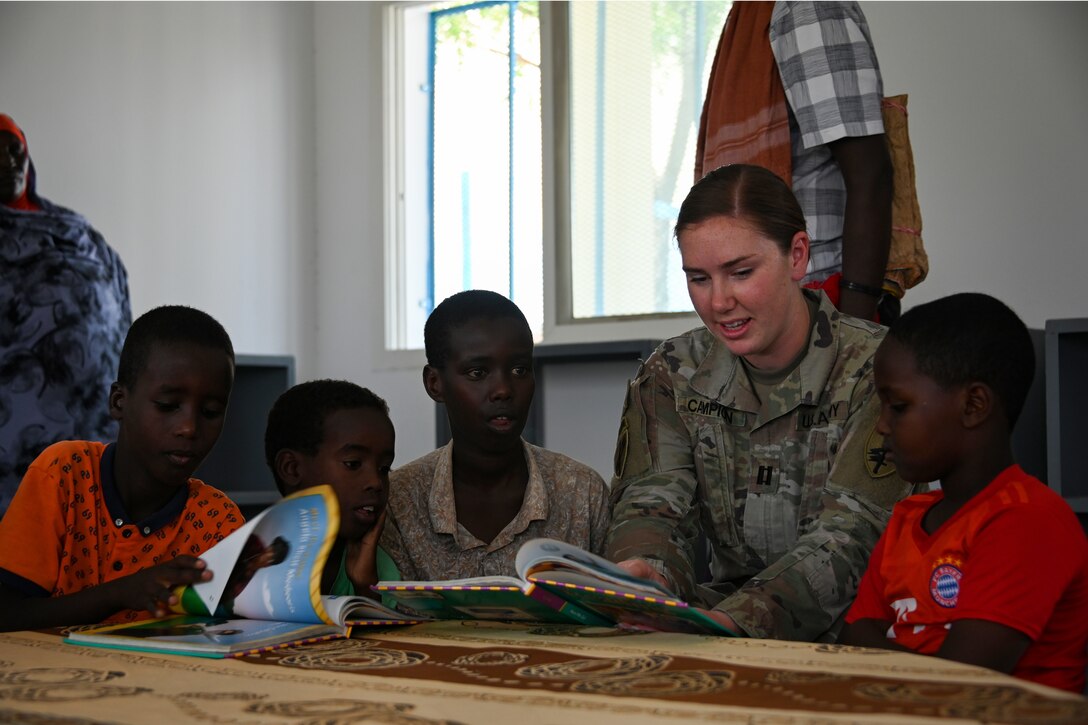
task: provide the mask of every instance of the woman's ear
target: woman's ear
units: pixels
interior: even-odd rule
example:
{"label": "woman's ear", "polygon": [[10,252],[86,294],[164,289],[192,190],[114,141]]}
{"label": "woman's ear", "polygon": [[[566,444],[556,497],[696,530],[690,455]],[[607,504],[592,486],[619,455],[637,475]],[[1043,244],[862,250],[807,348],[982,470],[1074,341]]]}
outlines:
{"label": "woman's ear", "polygon": [[791,271],[791,278],[795,281],[799,282],[804,278],[808,271],[810,248],[810,239],[806,231],[800,231],[795,233],[791,239],[788,254]]}
{"label": "woman's ear", "polygon": [[429,397],[436,402],[443,403],[444,399],[442,389],[442,383],[440,371],[436,368],[429,365],[425,365],[422,372],[423,385]]}
{"label": "woman's ear", "polygon": [[274,462],[276,476],[282,483],[284,487],[283,495],[289,495],[303,488],[302,464],[299,452],[289,449],[282,449],[275,455]]}
{"label": "woman's ear", "polygon": [[978,427],[987,421],[993,413],[996,400],[992,389],[983,382],[972,382],[965,385],[963,389],[963,412],[962,417],[964,427],[969,429]]}

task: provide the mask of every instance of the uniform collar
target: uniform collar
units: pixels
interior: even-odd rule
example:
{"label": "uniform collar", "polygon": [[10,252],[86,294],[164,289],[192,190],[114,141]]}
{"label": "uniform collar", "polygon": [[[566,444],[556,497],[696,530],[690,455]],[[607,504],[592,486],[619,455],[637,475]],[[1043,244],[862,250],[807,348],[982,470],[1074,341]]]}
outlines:
{"label": "uniform collar", "polygon": [[111,443],[104,450],[100,465],[100,474],[104,501],[114,526],[118,528],[128,525],[135,525],[144,536],[150,535],[174,521],[183,511],[189,495],[189,485],[179,489],[163,508],[142,521],[134,522],[125,510],[117,487],[114,469],[116,453],[116,443]]}

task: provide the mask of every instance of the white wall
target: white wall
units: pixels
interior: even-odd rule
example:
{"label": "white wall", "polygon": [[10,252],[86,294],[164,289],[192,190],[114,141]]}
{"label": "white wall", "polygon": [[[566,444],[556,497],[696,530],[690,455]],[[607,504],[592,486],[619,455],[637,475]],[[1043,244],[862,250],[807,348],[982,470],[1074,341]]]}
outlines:
{"label": "white wall", "polygon": [[301,353],[315,348],[316,297],[314,176],[313,9],[305,4],[221,3],[3,3],[0,7],[0,110],[14,117],[27,134],[42,196],[84,213],[119,252],[129,272],[134,316],[160,304],[183,303],[203,309],[224,323],[239,353],[298,354],[300,376],[316,370],[316,356]]}
{"label": "white wall", "polygon": [[1088,266],[1088,245],[1084,240],[1084,211],[1088,206],[1088,137],[1084,131],[1088,110],[1088,85],[1083,74],[1088,66],[1088,3],[896,2],[863,2],[884,78],[886,95],[908,92],[911,130],[925,240],[931,263],[930,277],[904,299],[911,305],[959,291],[982,291],[1001,297],[1032,327],[1042,328],[1048,318],[1088,317],[1083,275]]}
{"label": "white wall", "polygon": [[321,376],[350,379],[374,390],[388,400],[397,436],[397,466],[434,449],[434,405],[422,390],[423,353],[388,354],[384,351],[382,254],[383,250],[382,87],[381,83],[382,3],[322,3],[315,6],[318,182],[317,193],[319,243],[318,342],[316,350]]}
{"label": "white wall", "polygon": [[[398,463],[431,449],[434,437],[433,409],[420,384],[421,355],[386,355],[382,350],[382,174],[381,3],[278,4],[0,3],[0,111],[12,114],[27,130],[44,195],[86,213],[121,253],[129,267],[136,313],[165,302],[185,302],[206,309],[224,322],[241,352],[295,354],[301,379],[342,376],[372,387],[389,400],[398,434]],[[864,3],[889,93],[909,92],[912,134],[931,275],[905,299],[908,305],[962,290],[986,291],[1004,298],[1035,328],[1051,317],[1088,317],[1088,296],[1081,292],[1088,248],[1079,235],[1088,197],[1088,143],[1080,129],[1088,115],[1088,85],[1079,76],[1088,65],[1088,50],[1079,38],[1088,30],[1088,5],[1081,3]],[[547,429],[559,426],[594,466],[606,469],[617,428],[625,372],[618,370],[614,394],[601,389],[599,403],[588,407],[550,378]]]}

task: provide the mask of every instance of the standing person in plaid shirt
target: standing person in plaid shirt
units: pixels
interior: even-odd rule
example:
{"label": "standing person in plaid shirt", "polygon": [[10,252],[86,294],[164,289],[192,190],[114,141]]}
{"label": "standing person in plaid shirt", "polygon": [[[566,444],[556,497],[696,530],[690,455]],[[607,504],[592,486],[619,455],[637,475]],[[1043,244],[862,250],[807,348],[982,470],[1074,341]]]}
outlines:
{"label": "standing person in plaid shirt", "polygon": [[864,319],[874,319],[880,302],[880,319],[886,323],[898,315],[898,300],[881,292],[890,243],[893,170],[885,141],[881,107],[883,84],[866,19],[856,2],[738,2],[733,5],[716,54],[703,112],[696,161],[696,178],[724,164],[747,163],[766,166],[790,184],[804,212],[811,241],[810,264],[804,281],[810,286],[823,288],[842,311]]}

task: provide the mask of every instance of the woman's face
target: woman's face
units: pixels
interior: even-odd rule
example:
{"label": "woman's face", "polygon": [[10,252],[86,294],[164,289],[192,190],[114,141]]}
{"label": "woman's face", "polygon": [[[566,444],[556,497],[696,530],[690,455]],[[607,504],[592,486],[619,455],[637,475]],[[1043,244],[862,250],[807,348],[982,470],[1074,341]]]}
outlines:
{"label": "woman's face", "polygon": [[5,130],[0,132],[0,202],[9,203],[18,199],[23,193],[26,187],[29,159],[25,146],[15,134]]}
{"label": "woman's face", "polygon": [[803,231],[795,234],[786,253],[742,219],[718,216],[688,227],[679,233],[679,245],[690,298],[703,323],[735,355],[743,357],[754,367],[769,370],[783,369],[799,354],[808,337],[809,319],[806,306],[798,284],[804,277],[808,262],[809,238]]}

